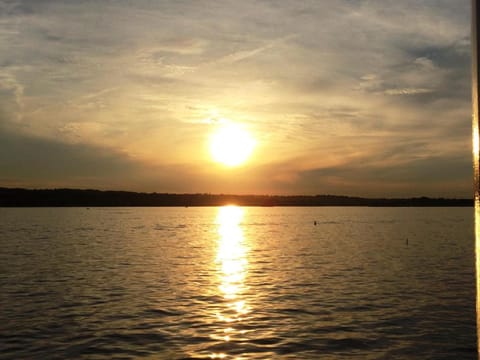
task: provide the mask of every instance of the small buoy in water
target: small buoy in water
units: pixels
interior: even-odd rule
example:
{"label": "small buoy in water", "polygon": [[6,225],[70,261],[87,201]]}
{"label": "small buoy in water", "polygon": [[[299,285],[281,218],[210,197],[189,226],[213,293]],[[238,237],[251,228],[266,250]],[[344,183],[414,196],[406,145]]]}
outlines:
{"label": "small buoy in water", "polygon": [[314,221],[314,225],[316,226],[317,225],[317,221]]}

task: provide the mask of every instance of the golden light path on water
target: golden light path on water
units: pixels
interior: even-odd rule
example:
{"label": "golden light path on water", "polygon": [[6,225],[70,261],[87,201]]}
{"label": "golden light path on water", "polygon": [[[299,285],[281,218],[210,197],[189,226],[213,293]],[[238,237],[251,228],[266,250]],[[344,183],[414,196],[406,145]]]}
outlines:
{"label": "golden light path on water", "polygon": [[480,57],[479,53],[480,49],[480,9],[478,0],[472,0],[471,3],[472,10],[471,25],[472,64],[472,141],[473,163],[474,184],[475,230],[475,251],[476,273],[476,303],[477,337],[477,355],[480,360],[480,115]]}
{"label": "golden light path on water", "polygon": [[[240,225],[244,215],[245,209],[235,206],[220,207],[216,220],[219,235],[217,255],[216,259],[218,270],[219,283],[218,288],[220,295],[223,297],[225,306],[216,314],[218,321],[224,324],[221,334],[212,335],[213,339],[228,342],[243,335],[246,331],[237,329],[236,325],[244,319],[250,311],[249,305],[242,296],[245,290],[245,278],[247,273],[248,265],[247,255],[248,249],[246,245],[242,229]],[[227,353],[213,353],[209,356],[213,359],[218,359],[227,358]]]}

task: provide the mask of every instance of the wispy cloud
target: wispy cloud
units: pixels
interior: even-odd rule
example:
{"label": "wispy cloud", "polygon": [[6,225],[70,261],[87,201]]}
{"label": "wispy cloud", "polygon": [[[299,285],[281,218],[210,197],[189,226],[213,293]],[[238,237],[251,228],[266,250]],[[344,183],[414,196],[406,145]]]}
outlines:
{"label": "wispy cloud", "polygon": [[[10,66],[8,67],[0,68],[0,92],[3,96],[0,97],[0,104],[3,103],[3,109],[9,109],[10,114],[12,114],[12,118],[19,122],[22,120],[23,113],[24,107],[24,87],[17,78],[15,74],[15,66]],[[9,100],[11,101],[9,104]]]}
{"label": "wispy cloud", "polygon": [[236,51],[236,52],[224,56],[207,64],[211,66],[224,63],[233,63],[250,58],[265,51],[288,41],[296,37],[294,34],[287,36],[269,41],[265,44],[259,47],[253,49]]}
{"label": "wispy cloud", "polygon": [[430,93],[434,91],[430,89],[420,88],[402,88],[400,89],[389,89],[385,90],[385,94],[388,95],[410,95],[421,94]]}
{"label": "wispy cloud", "polygon": [[[469,1],[350,1],[346,0],[261,2],[254,1],[130,2],[90,2],[20,0],[0,2],[0,48],[9,50],[0,52],[0,88],[1,122],[8,125],[9,135],[29,144],[31,139],[65,145],[71,155],[82,152],[82,147],[126,156],[133,172],[150,184],[179,184],[178,191],[196,190],[227,191],[240,184],[251,192],[268,192],[269,183],[251,175],[247,168],[232,175],[215,173],[204,149],[211,127],[204,121],[214,109],[220,117],[244,123],[258,138],[257,158],[251,164],[254,173],[274,181],[270,190],[294,193],[331,191],[337,193],[362,190],[411,193],[416,187],[428,193],[420,167],[442,169],[442,159],[452,166],[454,159],[469,158],[470,89]],[[458,170],[451,180],[431,176],[431,194],[468,192],[468,171]],[[169,180],[162,183],[163,171],[148,173],[145,163],[175,170],[179,173],[168,175]],[[73,182],[72,177],[57,171],[54,175],[59,182]],[[49,150],[45,155],[61,162],[62,157]],[[102,157],[102,161],[115,163],[117,156]],[[191,184],[180,181],[181,176],[188,176]],[[357,188],[352,179],[362,179]],[[15,177],[15,170],[11,168],[10,179]]]}

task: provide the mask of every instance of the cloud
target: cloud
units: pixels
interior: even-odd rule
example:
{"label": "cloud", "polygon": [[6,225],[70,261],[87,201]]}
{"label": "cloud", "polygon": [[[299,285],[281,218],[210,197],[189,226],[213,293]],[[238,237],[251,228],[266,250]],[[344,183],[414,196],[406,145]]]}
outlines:
{"label": "cloud", "polygon": [[[460,196],[469,197],[471,192],[471,177],[473,172],[470,159],[464,157],[434,156],[429,156],[419,159],[412,159],[407,161],[377,164],[369,162],[365,157],[336,165],[304,170],[297,170],[293,167],[288,171],[279,174],[273,169],[263,172],[270,180],[270,192],[296,194],[302,193],[313,194],[343,194],[378,197],[385,196],[394,197],[417,196],[430,196],[434,197],[449,196]],[[296,189],[302,189],[301,193]]]}
{"label": "cloud", "polygon": [[402,88],[398,89],[388,89],[384,91],[386,95],[409,95],[424,94],[433,92],[434,91],[430,89],[420,88]]}
{"label": "cloud", "polygon": [[94,178],[98,180],[105,177],[113,178],[133,170],[135,166],[126,154],[116,153],[104,148],[83,145],[67,144],[57,141],[14,134],[7,131],[0,131],[0,139],[2,146],[2,151],[0,157],[0,167],[2,176],[21,182],[30,181],[41,183],[45,181],[54,181],[68,183],[69,180],[84,178]]}
{"label": "cloud", "polygon": [[292,39],[296,36],[292,34],[287,36],[280,38],[268,41],[265,45],[253,49],[236,51],[236,52],[226,55],[212,62],[207,64],[211,66],[214,65],[228,63],[233,63],[250,58],[258,54],[274,47],[288,41],[288,40]]}
{"label": "cloud", "polygon": [[157,165],[134,158],[126,153],[106,147],[81,144],[64,143],[60,141],[10,133],[5,130],[0,130],[0,141],[2,148],[0,155],[0,183],[4,186],[19,187],[65,187],[147,191],[183,192],[189,188],[194,192],[200,192],[202,187],[208,186],[209,178],[205,175],[199,179],[198,184],[191,187],[191,177],[198,177],[202,172],[194,167],[179,164],[169,165]]}
{"label": "cloud", "polygon": [[17,121],[20,121],[22,116],[22,112],[24,108],[24,86],[20,83],[15,75],[15,67],[5,67],[0,69],[0,94],[4,93],[0,98],[0,104],[2,100],[8,102],[9,99],[12,99],[15,105],[12,109],[12,102],[2,104],[6,108],[11,108],[10,110]]}
{"label": "cloud", "polygon": [[161,53],[167,52],[168,53],[174,53],[178,54],[185,55],[199,54],[204,52],[207,43],[204,39],[192,38],[171,38],[159,42],[159,43],[155,48],[147,50],[150,56],[161,56]]}
{"label": "cloud", "polygon": [[[457,179],[446,179],[436,173],[443,159],[453,166],[454,160],[470,157],[470,83],[469,2],[394,0],[353,1],[341,0],[317,1],[205,1],[181,2],[123,1],[113,2],[24,0],[0,2],[0,47],[8,50],[0,54],[0,102],[5,130],[2,136],[13,160],[8,162],[10,177],[40,182],[89,183],[125,180],[124,184],[138,188],[219,191],[233,190],[248,191],[316,192],[323,184],[336,193],[355,191],[415,191],[415,186],[429,192],[422,179],[431,173],[431,189],[465,193],[468,189],[469,173],[462,168],[450,173]],[[230,174],[214,173],[201,150],[209,128],[204,123],[213,109],[218,109],[218,117],[245,123],[257,136],[260,144],[253,169],[237,170]],[[31,161],[32,154],[45,154],[42,164],[52,170],[49,175]],[[27,174],[22,162],[39,171]],[[17,173],[14,164],[16,155],[19,159]],[[432,171],[422,174],[421,165]]]}

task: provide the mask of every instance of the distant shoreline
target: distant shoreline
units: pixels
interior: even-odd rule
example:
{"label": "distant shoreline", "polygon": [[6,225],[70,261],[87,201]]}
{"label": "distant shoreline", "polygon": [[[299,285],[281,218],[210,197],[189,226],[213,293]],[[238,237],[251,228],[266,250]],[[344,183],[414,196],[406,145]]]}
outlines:
{"label": "distant shoreline", "polygon": [[242,195],[197,193],[193,194],[157,193],[147,193],[123,191],[110,191],[70,189],[40,189],[0,188],[0,207],[127,207],[170,207],[221,206],[231,204],[242,206],[300,206],[304,207],[313,206],[358,206],[381,207],[472,207],[474,203],[473,199],[437,198],[422,197],[402,198],[369,198],[333,195]]}

